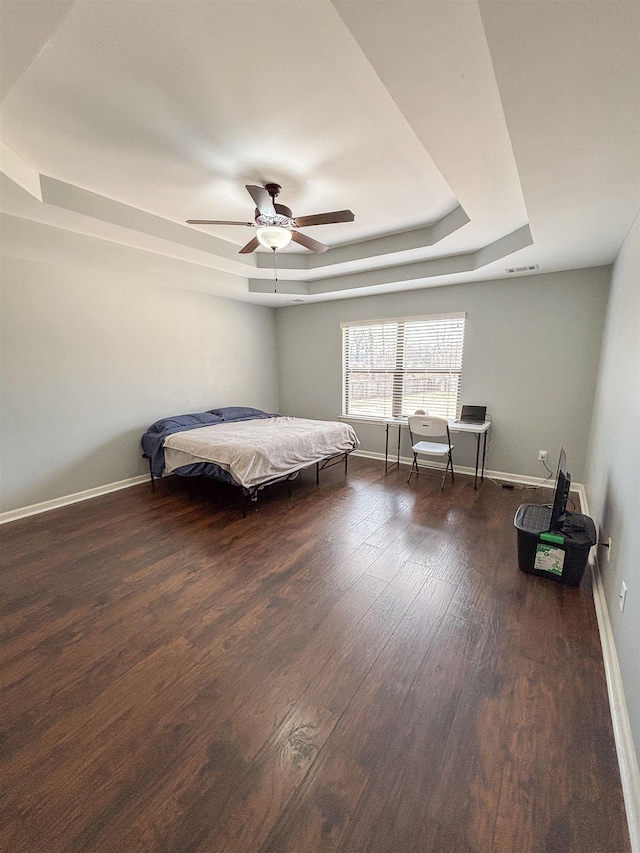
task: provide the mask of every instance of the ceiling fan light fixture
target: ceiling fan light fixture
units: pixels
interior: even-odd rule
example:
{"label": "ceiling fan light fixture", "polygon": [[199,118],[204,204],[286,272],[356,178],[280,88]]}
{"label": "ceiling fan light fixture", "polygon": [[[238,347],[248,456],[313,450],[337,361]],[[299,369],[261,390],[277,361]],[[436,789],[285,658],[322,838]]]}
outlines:
{"label": "ceiling fan light fixture", "polygon": [[261,245],[270,249],[283,249],[291,242],[292,236],[291,231],[279,226],[265,226],[258,229],[256,233],[257,238]]}

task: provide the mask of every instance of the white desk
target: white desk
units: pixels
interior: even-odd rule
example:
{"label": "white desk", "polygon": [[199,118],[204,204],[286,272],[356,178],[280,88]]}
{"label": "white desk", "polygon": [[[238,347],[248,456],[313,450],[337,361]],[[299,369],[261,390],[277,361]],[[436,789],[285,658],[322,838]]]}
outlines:
{"label": "white desk", "polygon": [[[484,481],[484,473],[487,443],[487,436],[491,428],[492,420],[487,420],[480,424],[466,424],[458,422],[454,419],[448,419],[449,431],[459,433],[472,433],[476,439],[476,455],[475,466],[474,489],[477,489],[479,469],[481,472],[480,480]],[[384,420],[386,429],[385,444],[385,473],[391,468],[400,466],[401,431],[403,427],[408,428],[408,418],[393,418]],[[397,447],[397,457],[395,462],[389,462],[389,426],[398,426]],[[480,452],[481,436],[483,445],[481,467],[480,466]]]}

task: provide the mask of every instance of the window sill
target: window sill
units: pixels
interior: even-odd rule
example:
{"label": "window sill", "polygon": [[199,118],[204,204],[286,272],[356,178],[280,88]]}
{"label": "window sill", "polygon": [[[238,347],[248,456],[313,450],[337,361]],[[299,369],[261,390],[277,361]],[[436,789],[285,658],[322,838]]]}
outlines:
{"label": "window sill", "polygon": [[352,423],[365,423],[375,425],[385,425],[388,423],[392,423],[407,424],[407,418],[379,418],[363,416],[355,416],[341,415],[338,419],[341,421]]}

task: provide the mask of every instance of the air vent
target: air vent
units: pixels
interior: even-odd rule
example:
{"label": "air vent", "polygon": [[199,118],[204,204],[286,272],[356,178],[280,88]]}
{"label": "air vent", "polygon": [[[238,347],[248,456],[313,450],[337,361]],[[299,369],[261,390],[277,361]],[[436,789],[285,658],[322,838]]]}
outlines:
{"label": "air vent", "polygon": [[506,268],[506,272],[510,274],[517,273],[534,271],[539,269],[539,264],[530,265],[517,267],[513,268]]}

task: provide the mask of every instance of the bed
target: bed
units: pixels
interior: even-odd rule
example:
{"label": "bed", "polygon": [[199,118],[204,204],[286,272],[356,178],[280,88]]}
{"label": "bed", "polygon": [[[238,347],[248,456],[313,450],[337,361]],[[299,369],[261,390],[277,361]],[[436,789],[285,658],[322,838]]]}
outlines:
{"label": "bed", "polygon": [[152,488],[155,478],[170,474],[187,477],[202,476],[238,487],[242,490],[244,515],[249,502],[257,499],[258,492],[267,485],[284,481],[290,484],[302,470],[315,465],[317,483],[321,469],[344,463],[346,474],[349,454],[360,445],[352,426],[344,423],[281,416],[248,407],[226,407],[202,412],[162,419],[151,426],[142,438],[143,456],[149,460]]}

